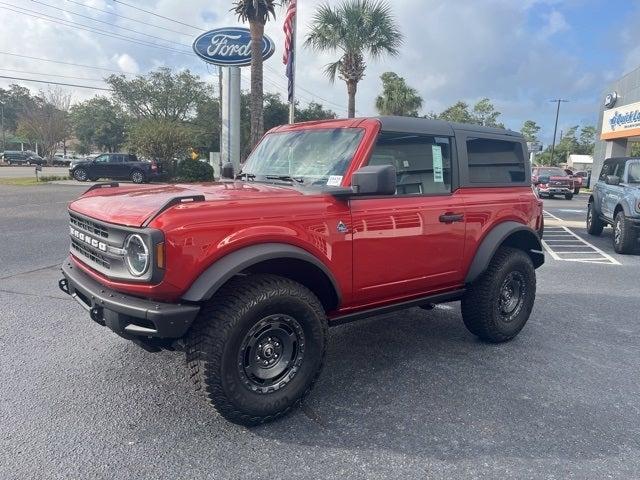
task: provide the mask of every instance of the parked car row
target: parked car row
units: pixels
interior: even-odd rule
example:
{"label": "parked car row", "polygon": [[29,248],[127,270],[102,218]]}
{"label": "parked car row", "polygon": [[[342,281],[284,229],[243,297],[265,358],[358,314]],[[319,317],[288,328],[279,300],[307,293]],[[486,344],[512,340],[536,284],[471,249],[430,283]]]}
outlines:
{"label": "parked car row", "polygon": [[29,150],[21,151],[13,151],[7,150],[2,153],[2,160],[8,165],[42,165],[47,164],[45,160],[34,152]]}

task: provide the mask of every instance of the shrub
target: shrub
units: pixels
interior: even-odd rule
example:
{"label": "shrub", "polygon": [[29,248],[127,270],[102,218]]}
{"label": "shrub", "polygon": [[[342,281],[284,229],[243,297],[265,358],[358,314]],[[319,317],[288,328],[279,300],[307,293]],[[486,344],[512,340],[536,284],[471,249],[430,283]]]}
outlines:
{"label": "shrub", "polygon": [[207,163],[196,160],[187,159],[182,161],[178,164],[176,175],[181,181],[211,181],[214,177],[214,172],[213,167]]}

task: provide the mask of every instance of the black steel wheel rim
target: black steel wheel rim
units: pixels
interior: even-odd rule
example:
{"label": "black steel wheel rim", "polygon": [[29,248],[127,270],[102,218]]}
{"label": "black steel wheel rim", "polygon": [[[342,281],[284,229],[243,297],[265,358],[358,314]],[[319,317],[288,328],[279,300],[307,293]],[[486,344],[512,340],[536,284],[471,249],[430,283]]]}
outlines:
{"label": "black steel wheel rim", "polygon": [[244,337],[238,356],[238,368],[241,379],[250,390],[262,394],[271,393],[284,387],[291,381],[299,370],[303,360],[305,351],[305,338],[303,329],[299,322],[291,316],[283,314],[274,314],[266,317],[257,322]]}
{"label": "black steel wheel rim", "polygon": [[512,321],[520,312],[523,305],[526,292],[526,283],[524,277],[520,271],[512,271],[507,275],[500,288],[499,301],[499,314],[503,321],[508,322]]}

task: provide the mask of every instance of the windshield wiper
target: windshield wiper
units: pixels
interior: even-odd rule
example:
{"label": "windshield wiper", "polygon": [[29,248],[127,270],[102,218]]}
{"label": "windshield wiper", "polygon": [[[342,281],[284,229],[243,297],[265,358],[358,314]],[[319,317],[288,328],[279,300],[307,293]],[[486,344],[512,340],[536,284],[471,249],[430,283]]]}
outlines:
{"label": "windshield wiper", "polygon": [[294,182],[294,181],[301,184],[305,181],[303,177],[295,177],[288,175],[266,175],[265,178],[269,180],[278,180],[283,181]]}
{"label": "windshield wiper", "polygon": [[251,180],[255,178],[256,176],[255,174],[249,173],[239,172],[235,177],[236,181],[238,179],[242,179]]}

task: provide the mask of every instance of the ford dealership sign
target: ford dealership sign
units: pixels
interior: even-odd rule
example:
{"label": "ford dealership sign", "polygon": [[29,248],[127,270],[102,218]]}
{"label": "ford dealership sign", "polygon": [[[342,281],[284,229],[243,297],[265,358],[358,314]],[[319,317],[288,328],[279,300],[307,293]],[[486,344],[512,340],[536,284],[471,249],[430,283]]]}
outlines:
{"label": "ford dealership sign", "polygon": [[[221,66],[246,66],[251,64],[251,38],[249,29],[240,27],[229,27],[211,30],[199,36],[193,43],[193,48],[196,54],[204,60],[209,63]],[[263,38],[263,44],[262,53],[265,60],[273,54],[275,49],[275,44],[266,34]]]}

